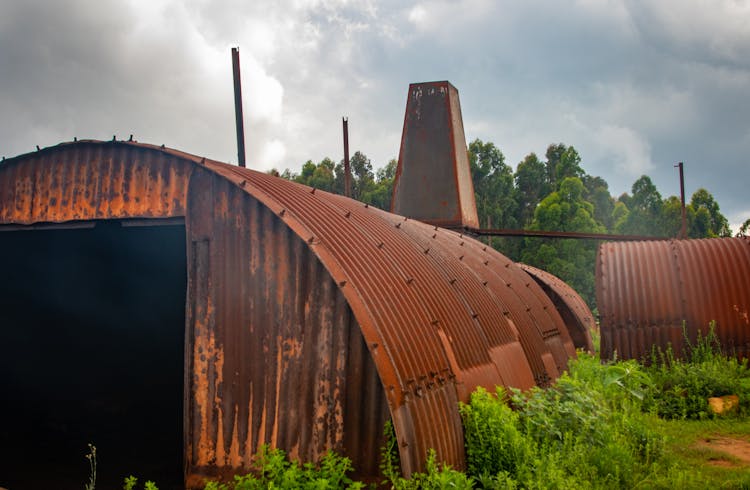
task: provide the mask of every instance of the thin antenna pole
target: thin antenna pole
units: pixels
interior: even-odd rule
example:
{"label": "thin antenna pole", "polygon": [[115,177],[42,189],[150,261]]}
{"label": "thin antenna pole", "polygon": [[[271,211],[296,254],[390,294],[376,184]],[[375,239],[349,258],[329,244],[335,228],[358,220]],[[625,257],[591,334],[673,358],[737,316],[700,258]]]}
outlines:
{"label": "thin antenna pole", "polygon": [[684,173],[683,169],[684,165],[683,162],[679,162],[675,167],[678,167],[679,171],[680,185],[681,207],[681,228],[679,238],[683,239],[687,238],[687,232],[686,209],[685,201],[684,180]]}
{"label": "thin antenna pole", "polygon": [[246,167],[245,153],[244,129],[240,74],[239,47],[231,48],[232,56],[234,86],[234,93],[236,124],[238,159],[240,167]]}
{"label": "thin antenna pole", "polygon": [[342,118],[343,130],[344,158],[344,176],[345,180],[344,193],[346,197],[351,197],[351,173],[349,155],[348,128],[348,120],[347,116]]}

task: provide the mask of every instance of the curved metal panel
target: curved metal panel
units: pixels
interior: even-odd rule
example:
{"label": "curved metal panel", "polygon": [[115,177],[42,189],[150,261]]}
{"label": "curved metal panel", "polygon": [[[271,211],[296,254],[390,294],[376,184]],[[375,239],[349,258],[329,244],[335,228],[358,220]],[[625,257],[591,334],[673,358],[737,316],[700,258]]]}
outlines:
{"label": "curved metal panel", "polygon": [[317,461],[330,449],[349,457],[360,475],[376,475],[382,428],[388,417],[388,408],[379,377],[354,316],[336,283],[307,245],[260,202],[234,184],[203,169],[196,169],[188,198],[191,204],[207,197],[213,206],[189,206],[187,220],[190,262],[188,296],[188,320],[193,344],[187,349],[193,375],[189,382],[189,422],[186,427],[189,482],[200,482],[203,478],[240,472],[251,467],[251,458],[264,443],[286,450],[291,457],[305,461]]}
{"label": "curved metal panel", "polygon": [[[188,455],[199,474],[219,473],[243,463],[256,443],[271,441],[294,448],[300,456],[316,455],[325,446],[351,445],[351,435],[340,432],[365,426],[334,415],[328,424],[317,410],[329,403],[336,414],[338,399],[377,405],[386,399],[398,436],[404,473],[423,470],[427,449],[434,448],[439,459],[461,469],[465,465],[462,427],[457,407],[478,385],[492,388],[498,384],[526,388],[556,378],[576,351],[561,317],[538,284],[506,257],[470,238],[269,175],[154,146],[122,142],[79,142],[41,151],[45,165],[58,166],[77,176],[46,188],[80,189],[58,215],[54,205],[36,214],[33,199],[47,200],[43,185],[34,184],[16,191],[13,183],[38,181],[22,177],[35,167],[35,153],[16,158],[0,166],[0,200],[23,204],[0,221],[26,223],[36,220],[68,220],[185,215],[189,241],[189,286],[190,368],[194,400],[189,415],[193,437]],[[335,353],[353,347],[329,331],[337,326],[329,319],[341,317],[361,331],[361,352],[367,351],[376,370],[365,370],[380,379],[380,395],[360,399],[349,390],[341,396],[341,383],[359,370]],[[308,367],[298,373],[317,379],[305,399],[318,401],[304,407],[286,387],[298,364]],[[272,339],[300,339],[303,333],[320,339],[318,347],[300,344],[287,352]],[[304,436],[278,416],[295,413],[304,426],[311,415],[314,431]],[[380,425],[377,409],[367,410],[370,426]],[[252,328],[260,328],[265,340],[253,344]],[[309,322],[311,330],[292,332],[301,323]],[[2,178],[6,171],[20,172],[21,178]],[[255,387],[252,395],[242,390],[245,382]],[[252,370],[241,359],[253,357]],[[79,163],[65,167],[68,158]],[[88,159],[76,156],[90,151]],[[297,363],[298,354],[308,361]]]}
{"label": "curved metal panel", "polygon": [[597,305],[599,309],[602,339],[601,353],[603,358],[612,358],[615,354],[621,358],[639,358],[649,355],[653,345],[665,348],[669,343],[680,353],[684,340],[683,323],[690,339],[694,340],[699,330],[705,334],[711,321],[716,321],[716,332],[725,347],[742,356],[747,356],[750,350],[750,240],[746,238],[718,238],[712,239],[604,243],[600,246],[597,257],[596,278]]}
{"label": "curved metal panel", "polygon": [[560,314],[574,344],[576,348],[584,349],[589,352],[593,352],[594,348],[590,332],[597,328],[594,317],[587,304],[573,288],[557,277],[545,271],[523,263],[518,263],[518,266],[531,276],[548,296]]}
{"label": "curved metal panel", "polygon": [[137,146],[111,142],[65,143],[4,161],[0,166],[3,176],[0,181],[0,223],[27,224],[43,222],[62,222],[80,220],[132,218],[158,218],[184,216],[188,181],[193,167],[185,162],[177,162],[162,152],[145,152]]}

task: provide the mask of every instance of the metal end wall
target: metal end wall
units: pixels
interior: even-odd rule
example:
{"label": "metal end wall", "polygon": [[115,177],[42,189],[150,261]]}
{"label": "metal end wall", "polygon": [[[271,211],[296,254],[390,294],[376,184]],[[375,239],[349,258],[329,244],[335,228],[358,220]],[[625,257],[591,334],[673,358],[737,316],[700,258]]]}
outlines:
{"label": "metal end wall", "polygon": [[410,84],[409,88],[398,164],[394,185],[392,211],[397,214],[442,226],[453,227],[478,227],[478,218],[457,89],[447,81]]}
{"label": "metal end wall", "polygon": [[548,296],[555,306],[563,319],[575,347],[594,353],[594,347],[590,332],[597,328],[594,317],[587,304],[573,288],[557,277],[545,271],[529,265],[518,263],[519,267],[531,276]]}
{"label": "metal end wall", "polygon": [[[576,353],[561,316],[539,286],[510,260],[477,241],[440,228],[378,210],[351,199],[319,191],[275,177],[175,151],[137,143],[81,142],[63,145],[13,159],[0,167],[3,210],[13,202],[13,210],[0,223],[25,223],[107,218],[184,216],[187,235],[188,283],[186,330],[186,459],[188,463],[188,486],[198,485],[203,476],[225,476],[245,469],[260,444],[271,443],[303,459],[315,459],[330,447],[351,456],[363,475],[375,476],[383,422],[389,417],[394,421],[404,473],[423,470],[427,451],[435,449],[439,459],[461,469],[466,464],[458,405],[477,387],[511,386],[525,389],[555,379]],[[42,179],[47,164],[70,176],[56,182]],[[109,168],[116,190],[94,177]],[[77,196],[53,207],[48,200],[59,194]],[[18,208],[15,203],[42,202]],[[109,214],[80,209],[107,209]]]}
{"label": "metal end wall", "polygon": [[109,142],[93,144],[64,144],[3,162],[0,166],[3,176],[0,180],[0,224],[28,224],[44,222],[56,223],[80,220],[135,218],[158,218],[184,216],[188,183],[193,166],[184,162],[178,162],[161,152],[145,152],[138,147]]}
{"label": "metal end wall", "polygon": [[725,347],[744,357],[750,353],[750,322],[748,315],[750,308],[750,240],[746,238],[718,238],[713,239],[604,243],[599,248],[596,267],[596,294],[600,317],[602,358],[612,358],[616,351],[618,359],[640,358],[650,355],[653,344],[664,349],[670,343],[679,354],[684,340],[683,323],[690,339],[694,340],[699,330],[705,334],[711,322],[716,321],[716,333]]}

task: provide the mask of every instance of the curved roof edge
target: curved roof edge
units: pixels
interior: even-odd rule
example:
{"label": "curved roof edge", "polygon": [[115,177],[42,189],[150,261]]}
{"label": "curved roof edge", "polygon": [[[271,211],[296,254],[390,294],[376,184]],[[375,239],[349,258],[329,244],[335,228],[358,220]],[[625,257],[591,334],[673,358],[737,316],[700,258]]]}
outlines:
{"label": "curved roof edge", "polygon": [[517,263],[519,267],[527,273],[539,284],[561,314],[575,347],[593,353],[594,349],[591,332],[598,328],[593,314],[587,304],[573,288],[556,276],[541,269],[522,263]]}

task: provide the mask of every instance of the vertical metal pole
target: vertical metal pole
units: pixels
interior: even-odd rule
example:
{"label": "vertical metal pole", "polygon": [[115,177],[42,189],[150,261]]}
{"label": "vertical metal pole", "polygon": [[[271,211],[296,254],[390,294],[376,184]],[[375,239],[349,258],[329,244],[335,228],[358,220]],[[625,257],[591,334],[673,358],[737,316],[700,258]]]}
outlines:
{"label": "vertical metal pole", "polygon": [[[492,220],[492,216],[488,213],[487,220],[487,225],[488,229],[492,229],[493,227]],[[493,246],[493,237],[488,235],[487,245],[488,244],[491,248],[495,248]]]}
{"label": "vertical metal pole", "polygon": [[679,162],[676,166],[679,170],[680,185],[681,207],[681,228],[679,238],[683,239],[687,238],[687,232],[686,209],[685,200],[684,181],[683,162]]}
{"label": "vertical metal pole", "polygon": [[240,167],[246,167],[245,156],[244,126],[243,117],[241,87],[240,72],[239,47],[231,49],[232,55],[233,74],[234,84],[234,93],[236,124],[238,159]]}
{"label": "vertical metal pole", "polygon": [[344,117],[342,118],[343,128],[344,159],[344,180],[345,178],[344,187],[344,193],[346,197],[351,197],[351,173],[349,155],[348,128],[348,118]]}

